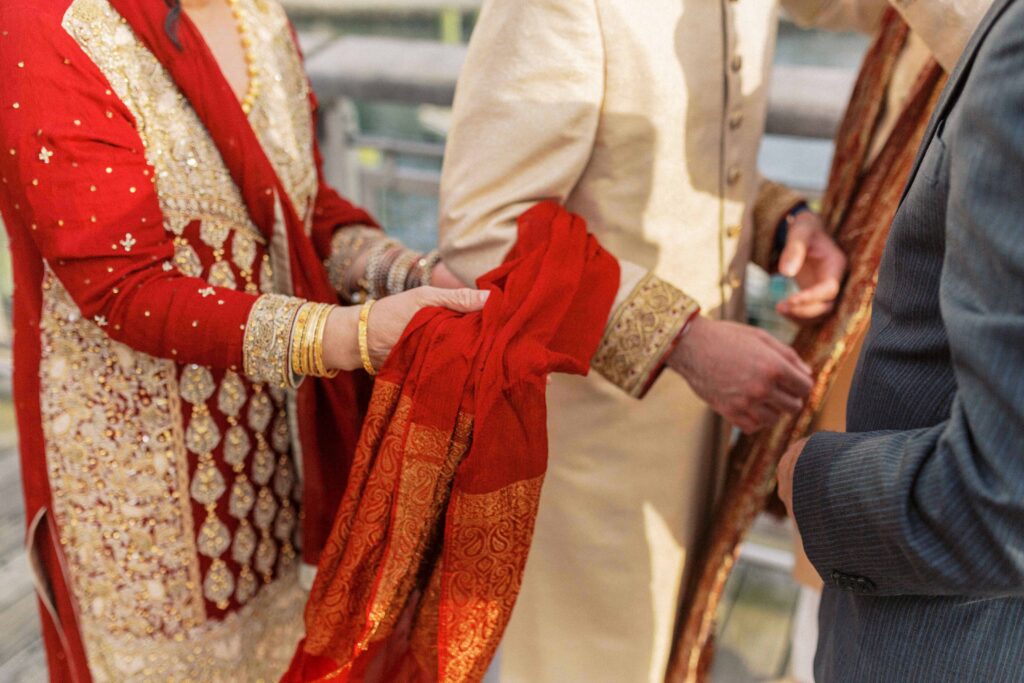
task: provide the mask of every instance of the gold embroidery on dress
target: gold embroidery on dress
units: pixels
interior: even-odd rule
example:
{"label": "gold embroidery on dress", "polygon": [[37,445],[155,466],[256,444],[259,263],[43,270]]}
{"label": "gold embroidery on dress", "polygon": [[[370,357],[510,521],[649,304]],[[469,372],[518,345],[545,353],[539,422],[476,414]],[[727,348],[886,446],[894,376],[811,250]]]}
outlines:
{"label": "gold embroidery on dress", "polygon": [[210,620],[177,638],[162,636],[126,636],[109,638],[98,644],[95,655],[90,660],[90,673],[95,683],[214,681],[221,683],[250,683],[278,680],[287,667],[303,632],[302,611],[306,597],[294,573],[282,577],[262,590],[237,612],[229,614],[221,621]]}
{"label": "gold embroidery on dress", "polygon": [[257,3],[252,0],[243,0],[238,4],[246,14],[253,32],[255,44],[268,47],[261,51],[255,51],[255,63],[261,87],[249,119],[260,142],[281,181],[299,217],[309,216],[316,194],[319,180],[313,158],[313,134],[309,85],[284,11],[275,3]]}
{"label": "gold embroidery on dress", "polygon": [[[138,353],[110,339],[100,328],[85,319],[55,276],[48,269],[44,277],[41,325],[41,409],[53,505],[69,567],[71,583],[82,612],[82,630],[88,642],[98,636],[137,638],[154,636],[180,637],[205,620],[188,487],[188,464],[184,449],[174,363]],[[89,648],[90,662],[96,653]]]}
{"label": "gold embroidery on dress", "polygon": [[191,416],[185,435],[186,446],[198,459],[190,489],[191,497],[205,508],[206,516],[197,534],[197,547],[200,553],[212,560],[203,582],[203,591],[206,598],[223,610],[228,607],[230,598],[234,591],[234,578],[221,556],[229,549],[232,535],[217,513],[218,502],[227,491],[227,484],[214,459],[213,452],[220,443],[221,435],[206,403],[215,393],[216,387],[211,371],[207,368],[196,365],[188,365],[182,371],[180,382],[182,398],[191,405]]}
{"label": "gold embroidery on dress", "polygon": [[[82,319],[61,288],[65,300],[49,329],[68,334],[59,338],[60,356],[43,357],[43,365],[82,356],[67,386],[45,382],[43,403],[54,408],[46,436],[53,483],[70,491],[55,508],[71,570],[91,672],[95,681],[156,680],[253,681],[280,677],[300,636],[302,595],[294,592],[295,577],[281,558],[295,557],[293,545],[273,538],[296,525],[298,513],[291,499],[294,477],[289,451],[273,452],[264,433],[246,431],[246,424],[268,425],[284,407],[284,394],[257,384],[249,388],[237,373],[227,372],[218,387],[208,368],[182,366],[180,393],[173,362],[156,360],[113,342],[95,325]],[[207,280],[210,284],[255,293],[274,291],[266,245],[207,130],[157,59],[146,49],[107,0],[73,0],[62,25],[99,69],[134,117],[176,255],[162,267]],[[308,210],[316,191],[308,92],[282,10],[273,3],[258,3],[252,12],[259,29],[262,78],[279,85],[265,90],[264,115],[252,118],[262,145],[281,144],[268,152],[299,210]],[[108,412],[100,402],[78,408],[72,423],[67,404],[100,389],[118,397]],[[118,450],[106,449],[97,457],[91,442],[67,437],[75,432],[91,436],[114,429]],[[123,468],[101,481],[79,463],[127,459]],[[244,608],[220,622],[208,620],[204,597],[225,608],[232,597]],[[258,129],[271,124],[271,115],[296,126],[293,135],[275,138]],[[96,507],[104,486],[141,497]],[[192,499],[207,508],[200,527],[192,517]],[[200,574],[199,553],[215,559],[204,576]],[[232,536],[217,509],[239,521]],[[109,378],[100,388],[78,386],[92,377]],[[190,480],[186,441],[198,460]],[[92,555],[106,548],[118,551],[99,564]],[[187,428],[183,428],[182,398],[192,406]],[[251,466],[262,487],[258,496],[246,470]],[[308,145],[295,121],[307,120]],[[253,526],[260,498],[260,538]],[[228,557],[240,567],[236,578],[225,561]],[[229,426],[220,428],[213,413],[223,414]],[[227,471],[212,454],[221,447]],[[83,572],[78,564],[86,558],[92,563]],[[245,412],[252,391],[255,409]],[[288,488],[281,501],[273,495]]]}
{"label": "gold embroidery on dress", "polygon": [[[243,345],[244,367],[246,375],[254,381],[270,383],[282,387],[293,385],[291,361],[289,350],[292,328],[298,310],[305,303],[302,299],[276,294],[265,294],[260,297],[251,310],[246,326]],[[253,426],[256,431],[265,430],[270,418],[270,400],[266,400],[267,410],[264,415],[266,419],[259,427]]]}
{"label": "gold embroidery on dress", "polygon": [[624,302],[613,312],[605,334],[592,361],[593,369],[631,395],[638,396],[644,391],[654,369],[662,362],[685,324],[698,308],[696,303],[675,287],[654,275],[647,274]]}
{"label": "gold embroidery on dress", "polygon": [[104,73],[112,89],[139,122],[147,160],[154,168],[155,183],[167,229],[175,235],[181,235],[188,224],[198,219],[205,227],[203,237],[213,249],[219,248],[229,229],[245,232],[261,243],[266,241],[250,219],[241,195],[209,134],[186,99],[157,59],[139,40],[107,0],[75,0],[64,17],[63,26]]}

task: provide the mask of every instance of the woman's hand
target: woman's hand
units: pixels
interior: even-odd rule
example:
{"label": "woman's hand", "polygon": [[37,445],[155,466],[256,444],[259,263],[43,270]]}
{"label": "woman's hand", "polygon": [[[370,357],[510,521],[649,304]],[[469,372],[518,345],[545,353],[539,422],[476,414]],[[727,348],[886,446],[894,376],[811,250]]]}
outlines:
{"label": "woman's hand", "polygon": [[[380,368],[412,319],[423,308],[441,306],[460,313],[481,311],[490,293],[468,289],[443,289],[435,287],[420,287],[397,295],[386,297],[375,303],[368,319],[367,338],[370,357],[375,368]],[[363,367],[358,345],[358,327],[360,306],[336,308],[328,319],[324,335],[324,362],[329,369],[355,370]]]}

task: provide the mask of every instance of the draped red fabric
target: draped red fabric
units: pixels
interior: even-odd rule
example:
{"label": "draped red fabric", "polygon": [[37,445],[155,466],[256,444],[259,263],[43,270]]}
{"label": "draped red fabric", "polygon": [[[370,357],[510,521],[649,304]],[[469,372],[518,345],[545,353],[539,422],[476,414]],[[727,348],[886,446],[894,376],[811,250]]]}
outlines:
{"label": "draped red fabric", "polygon": [[379,376],[338,517],[323,554],[306,613],[307,635],[284,681],[478,681],[483,677],[508,621],[520,587],[547,461],[545,378],[552,371],[585,375],[603,332],[619,282],[618,262],[587,233],[584,221],[552,203],[542,203],[519,220],[519,240],[504,264],[478,281],[491,295],[483,313],[462,316],[434,308],[417,315]]}
{"label": "draped red fabric", "polygon": [[[152,0],[110,0],[112,4],[171,75],[210,134],[245,201],[252,220],[269,239],[273,234],[279,204],[288,237],[293,295],[313,301],[337,303],[337,296],[323,267],[324,251],[334,230],[343,225],[377,225],[367,213],[344,200],[321,179],[311,232],[307,231],[223,73],[195,25],[183,13],[176,32],[181,48],[175,46],[165,30],[166,6]],[[345,482],[369,391],[363,375],[343,373],[333,380],[309,378],[298,391],[297,406],[303,473],[303,556],[306,562],[316,563],[340,499],[338,482]]]}
{"label": "draped red fabric", "polygon": [[[113,93],[104,75],[60,24],[72,0],[47,0],[29,3],[0,3],[0,82],[5,154],[0,162],[0,205],[10,237],[16,293],[14,307],[14,384],[27,518],[33,525],[28,543],[46,583],[42,627],[52,681],[91,680],[78,625],[78,607],[66,584],[65,553],[54,517],[40,402],[44,382],[39,373],[42,290],[45,268],[51,268],[71,287],[86,318],[122,291],[107,329],[110,336],[150,355],[217,368],[240,364],[242,335],[238,333],[256,299],[255,294],[218,288],[219,307],[196,293],[208,282],[160,270],[159,263],[174,259],[173,243],[164,229],[155,193],[148,184],[152,170],[141,153],[145,145],[126,106]],[[371,216],[343,199],[321,179],[310,221],[298,216],[239,103],[195,26],[183,15],[179,25],[180,51],[163,30],[168,6],[160,0],[111,0],[112,5],[170,74],[210,134],[241,193],[254,223],[268,236],[280,219],[288,235],[293,293],[311,300],[336,302],[322,263],[332,233],[346,225],[376,225]],[[305,382],[298,395],[298,422],[304,473],[302,537],[305,560],[315,563],[334,519],[369,395],[369,383],[362,374]],[[101,251],[123,239],[129,229],[140,242],[134,251]],[[133,325],[133,317],[150,308],[162,318],[160,325]],[[35,159],[42,145],[57,152],[53,163]],[[125,280],[149,285],[129,297]],[[203,334],[193,331],[196,320],[202,320]],[[112,200],[113,192],[132,201]],[[173,353],[166,339],[175,338]]]}

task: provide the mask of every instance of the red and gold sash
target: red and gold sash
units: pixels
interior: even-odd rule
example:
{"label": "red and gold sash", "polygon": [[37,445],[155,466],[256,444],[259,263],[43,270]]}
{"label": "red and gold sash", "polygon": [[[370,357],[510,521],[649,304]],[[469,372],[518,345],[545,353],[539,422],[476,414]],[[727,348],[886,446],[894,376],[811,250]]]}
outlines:
{"label": "red and gold sash", "polygon": [[519,241],[503,265],[478,281],[491,295],[483,313],[462,316],[434,308],[417,315],[380,374],[339,513],[324,553],[306,612],[307,635],[284,681],[477,681],[482,678],[502,636],[519,590],[547,463],[546,376],[554,371],[585,375],[603,332],[619,281],[618,263],[587,233],[584,221],[549,202],[527,212],[519,222]]}
{"label": "red and gold sash", "polygon": [[742,437],[730,454],[728,480],[680,612],[681,623],[666,681],[676,683],[706,680],[712,657],[713,628],[717,608],[743,537],[774,492],[776,466],[790,444],[807,435],[840,367],[869,323],[869,313],[877,282],[877,273],[890,228],[932,111],[947,80],[940,66],[932,59],[921,72],[880,154],[865,167],[883,110],[890,81],[909,36],[909,28],[891,7],[883,19],[882,27],[866,57],[836,141],[836,152],[822,209],[826,227],[849,258],[850,272],[841,298],[833,314],[819,324],[802,329],[794,343],[795,350],[813,367],[816,381],[805,407],[798,415],[784,417],[774,427],[752,437]]}

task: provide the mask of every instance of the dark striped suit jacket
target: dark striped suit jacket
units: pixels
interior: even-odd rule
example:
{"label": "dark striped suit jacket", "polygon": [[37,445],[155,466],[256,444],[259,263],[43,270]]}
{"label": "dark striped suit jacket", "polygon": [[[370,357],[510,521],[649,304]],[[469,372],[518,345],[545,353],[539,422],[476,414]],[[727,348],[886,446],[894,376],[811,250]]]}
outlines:
{"label": "dark striped suit jacket", "polygon": [[793,509],[810,558],[827,583],[820,616],[821,636],[816,663],[818,682],[1024,682],[1024,0],[997,0],[968,47],[938,107],[894,225],[882,266],[871,328],[852,391],[848,415],[849,433],[813,436],[796,466]]}

